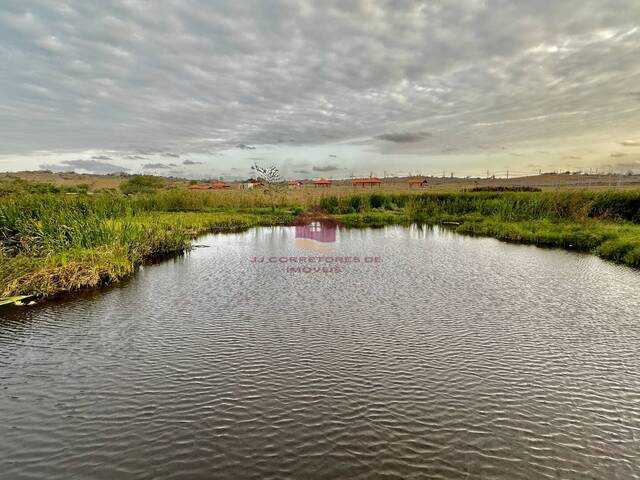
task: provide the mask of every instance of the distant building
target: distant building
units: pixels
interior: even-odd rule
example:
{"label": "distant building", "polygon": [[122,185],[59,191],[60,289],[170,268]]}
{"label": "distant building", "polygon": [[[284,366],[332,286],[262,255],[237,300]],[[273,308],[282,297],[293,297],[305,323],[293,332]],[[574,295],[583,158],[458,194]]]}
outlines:
{"label": "distant building", "polygon": [[352,179],[352,186],[356,187],[360,186],[365,187],[381,186],[383,182],[381,179],[374,177],[370,177],[368,178],[358,178]]}
{"label": "distant building", "polygon": [[288,183],[288,188],[293,189],[297,189],[302,188],[303,184],[303,182],[298,180],[290,180],[286,183]]}
{"label": "distant building", "polygon": [[226,189],[230,188],[230,185],[220,181],[212,183],[197,184],[189,185],[189,189],[194,190],[207,190],[222,189]]}
{"label": "distant building", "polygon": [[414,178],[416,179],[412,179],[408,180],[409,189],[414,187],[419,188],[426,188],[428,185],[428,180],[425,178]]}
{"label": "distant building", "polygon": [[321,178],[322,179],[314,180],[313,183],[316,188],[321,187],[327,188],[331,186],[332,185],[332,181],[327,179]]}

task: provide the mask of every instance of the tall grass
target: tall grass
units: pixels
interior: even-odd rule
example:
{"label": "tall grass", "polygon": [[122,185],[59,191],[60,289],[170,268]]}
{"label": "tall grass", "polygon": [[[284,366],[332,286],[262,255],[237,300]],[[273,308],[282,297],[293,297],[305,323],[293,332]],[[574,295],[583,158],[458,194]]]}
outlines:
{"label": "tall grass", "polygon": [[290,213],[269,203],[258,193],[236,192],[235,196],[220,192],[193,192],[176,190],[128,197],[120,194],[70,195],[43,194],[0,197],[0,297],[15,293],[49,295],[59,292],[108,283],[127,276],[143,261],[159,256],[187,250],[195,236],[207,231],[232,230],[263,224],[283,223],[291,217]]}
{"label": "tall grass", "polygon": [[216,230],[230,230],[258,225],[284,223],[303,208],[318,205],[328,213],[342,216],[346,224],[379,226],[396,221],[433,223],[456,222],[449,226],[461,232],[493,236],[501,239],[589,250],[603,257],[640,267],[640,191],[584,192],[477,192],[455,193],[397,193],[374,192],[358,194],[337,195],[293,191],[275,195],[266,195],[261,192],[224,191],[196,192],[175,189],[128,196],[118,193],[66,195],[49,193],[0,196],[0,296],[27,294],[51,295],[60,292],[107,283],[127,276],[142,262],[152,257],[187,250],[193,238],[200,233]]}
{"label": "tall grass", "polygon": [[620,191],[600,192],[573,191],[569,192],[503,192],[396,194],[375,193],[367,195],[335,196],[325,196],[320,201],[320,206],[330,213],[339,214],[366,212],[373,210],[403,210],[424,218],[452,215],[466,215],[473,214],[496,217],[505,221],[514,221],[540,219],[579,221],[594,218],[603,220],[624,221],[640,223],[640,191]]}
{"label": "tall grass", "polygon": [[462,233],[493,236],[504,240],[562,247],[590,251],[602,257],[640,268],[640,191],[621,191],[599,192],[575,191],[571,192],[441,193],[429,193],[417,195],[377,193],[365,196],[324,197],[320,205],[329,212],[343,216],[345,223],[352,225],[377,225],[394,221],[433,223],[442,223]]}

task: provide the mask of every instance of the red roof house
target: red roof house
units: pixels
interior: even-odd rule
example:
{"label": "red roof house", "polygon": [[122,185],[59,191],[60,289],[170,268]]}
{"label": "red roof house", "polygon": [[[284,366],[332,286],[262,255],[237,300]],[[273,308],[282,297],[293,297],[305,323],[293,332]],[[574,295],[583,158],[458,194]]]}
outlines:
{"label": "red roof house", "polygon": [[316,188],[317,187],[323,187],[327,188],[331,186],[332,182],[332,181],[327,179],[321,178],[322,179],[314,180],[313,182]]}
{"label": "red roof house", "polygon": [[376,185],[381,186],[383,182],[381,179],[374,177],[370,177],[368,178],[356,178],[352,179],[352,185],[355,187],[360,186],[364,187],[363,188],[367,186],[372,187]]}

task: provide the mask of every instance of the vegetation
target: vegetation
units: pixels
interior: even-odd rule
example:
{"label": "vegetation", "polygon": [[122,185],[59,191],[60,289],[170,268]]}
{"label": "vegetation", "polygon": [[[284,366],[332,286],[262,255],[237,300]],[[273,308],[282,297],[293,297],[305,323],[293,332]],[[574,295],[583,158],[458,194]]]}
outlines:
{"label": "vegetation", "polygon": [[255,202],[241,202],[232,206],[228,199],[214,194],[176,190],[129,197],[115,194],[104,194],[73,196],[42,194],[0,197],[0,297],[16,295],[32,295],[48,296],[61,292],[107,284],[129,276],[143,262],[160,256],[186,251],[194,237],[205,232],[235,230],[258,225],[285,223],[291,219],[292,213],[279,208],[275,210],[259,205],[260,198],[255,198]]}
{"label": "vegetation", "polygon": [[0,196],[12,194],[37,193],[86,193],[88,189],[88,184],[80,184],[71,186],[42,182],[32,182],[21,179],[21,178],[6,177],[4,178],[0,178]]}
{"label": "vegetation", "polygon": [[352,226],[381,226],[393,223],[412,223],[439,224],[462,233],[491,236],[505,240],[584,250],[630,266],[640,267],[640,191],[507,192],[417,193],[386,194],[378,192],[337,196],[324,194],[321,198],[309,196],[304,192],[281,192],[276,195],[266,195],[262,192],[224,191],[194,191],[171,189],[154,192],[125,195],[115,191],[94,194],[28,193],[0,195],[0,297],[23,295],[51,296],[57,293],[106,284],[129,276],[141,263],[160,256],[182,252],[189,249],[194,237],[205,232],[237,230],[257,225],[286,224],[302,211],[311,207],[340,219],[344,224]]}
{"label": "vegetation", "polygon": [[147,193],[151,193],[159,190],[165,188],[166,184],[165,180],[161,177],[148,175],[138,175],[130,178],[121,183],[120,190],[125,194]]}
{"label": "vegetation", "polygon": [[323,198],[320,204],[327,212],[338,215],[344,223],[354,226],[377,226],[389,222],[440,224],[462,233],[492,236],[503,240],[576,249],[593,252],[601,257],[640,268],[640,191],[614,191],[598,192],[574,191],[570,192],[515,193],[427,193],[418,195],[400,194],[375,194]]}

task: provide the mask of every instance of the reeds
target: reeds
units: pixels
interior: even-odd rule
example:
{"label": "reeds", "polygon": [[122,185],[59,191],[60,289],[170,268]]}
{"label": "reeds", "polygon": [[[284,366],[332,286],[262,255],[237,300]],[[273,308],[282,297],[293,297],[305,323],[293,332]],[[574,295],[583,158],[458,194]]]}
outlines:
{"label": "reeds", "polygon": [[355,226],[377,226],[385,222],[403,223],[410,222],[441,224],[462,233],[491,236],[509,241],[552,246],[589,251],[604,258],[640,268],[640,191],[621,191],[599,192],[572,191],[568,192],[534,192],[427,193],[418,195],[402,194],[384,194],[378,193],[366,196],[324,197],[320,203],[328,212],[342,216],[344,223]]}
{"label": "reeds", "polygon": [[259,195],[245,195],[240,191],[233,197],[221,192],[191,192],[178,190],[129,197],[118,194],[75,195],[45,194],[0,197],[0,297],[16,294],[34,294],[44,296],[112,282],[130,275],[141,262],[157,257],[187,250],[195,236],[208,231],[235,230],[261,224],[285,223],[293,214],[278,208],[274,209]]}
{"label": "reeds", "polygon": [[46,296],[60,292],[109,283],[130,275],[141,262],[155,257],[187,250],[195,236],[205,232],[235,230],[252,226],[285,223],[302,210],[314,205],[354,226],[380,226],[391,223],[447,223],[448,227],[464,233],[488,235],[507,240],[580,249],[632,266],[640,266],[640,191],[587,192],[583,191],[550,192],[372,193],[332,195],[294,191],[268,195],[260,191],[192,191],[173,189],[150,194],[126,195],[116,192],[68,195],[57,193],[8,195],[0,196],[0,296],[36,294]]}

